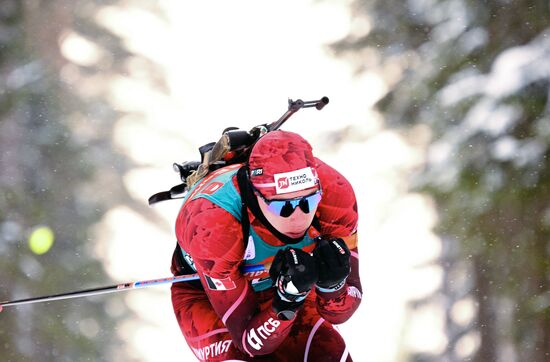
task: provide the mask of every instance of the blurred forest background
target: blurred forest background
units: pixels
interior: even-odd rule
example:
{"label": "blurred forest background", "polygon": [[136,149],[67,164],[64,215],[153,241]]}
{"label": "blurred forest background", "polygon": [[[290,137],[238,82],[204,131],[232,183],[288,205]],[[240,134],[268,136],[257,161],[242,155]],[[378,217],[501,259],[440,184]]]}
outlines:
{"label": "blurred forest background", "polygon": [[[352,2],[359,30],[334,45],[338,54],[349,59],[359,72],[376,70],[382,74],[388,86],[387,94],[376,104],[388,127],[398,127],[412,143],[428,134],[430,139],[425,165],[412,179],[412,187],[429,194],[435,199],[439,220],[436,231],[442,239],[443,253],[437,262],[444,270],[443,285],[430,297],[415,301],[417,307],[434,302],[444,306],[447,347],[438,354],[414,354],[409,358],[414,361],[458,361],[470,356],[460,355],[460,344],[474,345],[473,361],[550,361],[550,19],[550,1],[511,1],[364,0]],[[473,306],[473,318],[458,318],[458,310]]]}
{"label": "blurred forest background", "polygon": [[[550,1],[383,0],[349,0],[352,18],[348,36],[326,47],[334,56],[351,64],[357,74],[376,73],[385,81],[384,95],[375,106],[386,128],[396,131],[413,146],[425,151],[425,162],[410,179],[410,190],[432,196],[438,211],[437,233],[442,243],[442,255],[433,262],[443,269],[442,285],[429,296],[411,302],[412,310],[437,305],[443,313],[445,348],[429,352],[410,349],[400,353],[404,361],[549,361],[550,357],[550,150]],[[134,164],[113,144],[113,124],[129,112],[111,103],[109,84],[122,76],[137,78],[157,89],[165,88],[162,66],[138,53],[94,16],[105,5],[128,3],[163,17],[153,1],[1,0],[0,5],[0,300],[9,300],[109,284],[102,261],[97,258],[93,248],[94,227],[110,208],[122,204],[151,219],[158,217],[146,208],[145,201],[134,199],[121,178]],[[134,317],[118,299],[97,298],[85,301],[72,300],[11,309],[0,314],[0,355],[2,360],[132,360],[116,327],[121,320]],[[48,227],[55,233],[55,251],[36,256],[28,249],[27,239],[37,227]],[[345,131],[337,142],[346,143]]]}
{"label": "blurred forest background", "polygon": [[[41,1],[1,0],[0,8],[0,300],[10,300],[82,289],[86,287],[105,285],[107,280],[102,262],[94,258],[93,227],[111,206],[123,203],[147,213],[146,204],[132,202],[121,180],[123,173],[132,167],[131,161],[114,149],[112,139],[113,123],[124,114],[108,102],[108,83],[120,75],[128,73],[129,63],[139,61],[141,68],[157,75],[161,73],[153,63],[131,52],[117,36],[93,20],[99,8],[117,1],[98,2],[65,0]],[[124,344],[117,334],[117,322],[130,316],[126,308],[115,300],[91,299],[83,309],[80,300],[62,301],[40,306],[33,305],[16,308],[0,315],[0,357],[3,361],[104,360],[129,360],[129,356],[124,355]],[[55,252],[34,256],[26,242],[36,228],[48,228],[54,231]],[[67,58],[67,47],[77,47],[74,58]],[[90,48],[99,50],[96,57],[85,54]]]}

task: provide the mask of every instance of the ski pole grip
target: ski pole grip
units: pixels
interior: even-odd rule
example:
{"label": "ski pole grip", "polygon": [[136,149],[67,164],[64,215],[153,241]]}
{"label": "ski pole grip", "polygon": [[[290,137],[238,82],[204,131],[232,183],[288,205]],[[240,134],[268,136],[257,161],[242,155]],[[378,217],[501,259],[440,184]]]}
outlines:
{"label": "ski pole grip", "polygon": [[323,107],[329,103],[329,98],[325,96],[326,97],[322,97],[317,103],[315,107],[317,110],[321,110]]}

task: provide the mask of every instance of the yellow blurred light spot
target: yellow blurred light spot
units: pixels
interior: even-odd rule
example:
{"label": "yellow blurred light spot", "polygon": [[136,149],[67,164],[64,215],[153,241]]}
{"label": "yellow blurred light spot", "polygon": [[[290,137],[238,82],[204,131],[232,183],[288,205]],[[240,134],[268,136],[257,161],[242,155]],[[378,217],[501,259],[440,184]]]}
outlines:
{"label": "yellow blurred light spot", "polygon": [[29,237],[29,247],[34,254],[40,255],[44,254],[49,251],[52,246],[54,242],[54,233],[51,228],[45,226],[36,228]]}

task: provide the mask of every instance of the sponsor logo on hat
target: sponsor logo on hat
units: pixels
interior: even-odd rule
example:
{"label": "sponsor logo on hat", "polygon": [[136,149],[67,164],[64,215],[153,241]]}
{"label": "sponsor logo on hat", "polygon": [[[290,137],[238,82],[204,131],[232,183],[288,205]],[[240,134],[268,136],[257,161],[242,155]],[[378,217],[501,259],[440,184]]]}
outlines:
{"label": "sponsor logo on hat", "polygon": [[276,191],[277,194],[287,193],[304,190],[313,187],[317,186],[317,177],[314,176],[314,173],[311,167],[307,167],[305,168],[285,173],[275,174],[274,176]]}
{"label": "sponsor logo on hat", "polygon": [[284,189],[289,187],[289,182],[287,177],[282,177],[284,178],[280,178],[277,180],[278,188],[280,189]]}

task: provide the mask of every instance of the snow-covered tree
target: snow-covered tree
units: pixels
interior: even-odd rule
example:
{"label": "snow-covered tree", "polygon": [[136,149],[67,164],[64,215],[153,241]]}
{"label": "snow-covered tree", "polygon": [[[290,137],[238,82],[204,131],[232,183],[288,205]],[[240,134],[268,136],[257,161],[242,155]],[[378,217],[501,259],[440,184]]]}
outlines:
{"label": "snow-covered tree", "polygon": [[[352,1],[355,19],[349,35],[332,47],[337,55],[349,58],[356,66],[358,72],[378,71],[388,85],[388,92],[376,105],[389,126],[401,129],[404,134],[412,137],[420,131],[429,132],[431,141],[426,153],[426,166],[413,181],[413,186],[434,196],[439,212],[438,232],[444,245],[440,263],[446,272],[441,290],[433,298],[445,301],[448,347],[441,355],[415,355],[414,360],[462,360],[457,346],[466,335],[480,342],[471,357],[478,361],[541,361],[550,359],[550,205],[549,201],[550,181],[550,3],[546,1],[512,1],[418,0],[400,1],[388,0]],[[474,300],[476,312],[472,324],[460,325],[453,320],[452,307],[467,299]]]}
{"label": "snow-covered tree", "polygon": [[[113,124],[123,113],[115,110],[109,102],[108,84],[111,78],[128,73],[128,61],[139,61],[143,71],[156,69],[154,63],[129,51],[121,39],[97,22],[98,12],[110,2],[68,1],[63,0],[33,1],[1,0],[0,5],[0,300],[11,300],[65,292],[112,283],[94,252],[94,227],[109,207],[123,202],[132,205],[121,178],[132,162],[116,152],[112,142]],[[4,361],[27,361],[130,360],[118,335],[117,325],[119,320],[130,315],[120,299],[91,298],[5,308],[0,315],[0,359]],[[54,244],[47,253],[29,248],[28,239],[38,227],[53,232]]]}

